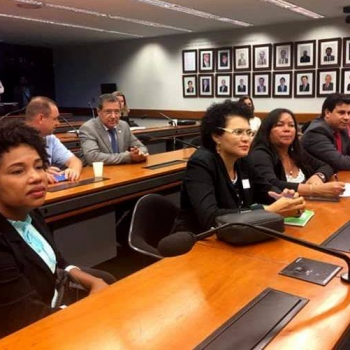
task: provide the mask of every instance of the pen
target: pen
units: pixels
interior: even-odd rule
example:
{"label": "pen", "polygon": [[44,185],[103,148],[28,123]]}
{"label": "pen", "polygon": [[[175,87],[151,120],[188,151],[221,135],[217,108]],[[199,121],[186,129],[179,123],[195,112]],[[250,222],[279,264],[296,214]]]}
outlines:
{"label": "pen", "polygon": [[336,182],[340,181],[338,180],[338,176],[337,173],[334,173],[334,178]]}

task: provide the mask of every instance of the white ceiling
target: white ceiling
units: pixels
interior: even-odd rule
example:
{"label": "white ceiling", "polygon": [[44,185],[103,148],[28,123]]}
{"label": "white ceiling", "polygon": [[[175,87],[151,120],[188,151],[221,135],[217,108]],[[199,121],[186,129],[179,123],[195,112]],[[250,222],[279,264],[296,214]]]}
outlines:
{"label": "white ceiling", "polygon": [[[79,44],[129,39],[137,37],[153,37],[186,33],[175,29],[152,27],[135,23],[90,15],[55,9],[44,6],[39,10],[17,8],[15,0],[0,0],[0,40],[7,42],[51,46],[71,44]],[[85,9],[117,16],[154,22],[164,25],[187,29],[195,33],[239,28],[234,25],[214,20],[201,18],[167,9],[163,9],[142,3],[136,0],[47,0],[43,3],[51,3]],[[283,22],[292,22],[309,20],[315,21],[304,16],[258,0],[165,0],[172,3],[217,15],[250,23],[255,26],[259,26]],[[342,7],[350,4],[350,0],[288,0],[292,3],[323,15],[327,18],[344,17]],[[46,23],[42,23],[16,18],[9,18],[2,15],[12,15],[28,18],[52,21],[119,32],[115,33],[100,32],[78,28],[72,28]]]}

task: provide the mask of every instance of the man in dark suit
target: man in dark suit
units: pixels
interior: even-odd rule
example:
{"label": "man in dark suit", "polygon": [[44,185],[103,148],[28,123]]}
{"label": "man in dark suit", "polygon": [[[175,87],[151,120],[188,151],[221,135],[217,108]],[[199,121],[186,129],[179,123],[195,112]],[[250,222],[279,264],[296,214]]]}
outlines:
{"label": "man in dark suit", "polygon": [[244,85],[244,80],[242,79],[239,80],[239,85],[237,87],[237,91],[240,92],[246,92],[246,85]]}
{"label": "man in dark suit", "polygon": [[209,79],[203,79],[202,84],[202,92],[210,92]]}
{"label": "man in dark suit", "polygon": [[304,75],[302,76],[301,77],[301,85],[299,85],[299,91],[302,92],[309,92],[310,90],[310,85],[308,81],[308,76]]}
{"label": "man in dark suit", "polygon": [[220,88],[219,89],[220,92],[228,92],[228,86],[226,84],[226,80],[224,79],[222,79]]}
{"label": "man in dark suit", "polygon": [[284,77],[281,77],[280,80],[280,85],[278,87],[278,92],[287,92],[287,86],[285,85],[285,81],[286,82]]}
{"label": "man in dark suit", "polygon": [[322,90],[325,91],[333,91],[334,89],[334,84],[335,83],[331,82],[332,78],[330,74],[327,74],[325,77],[325,83],[322,84]]}
{"label": "man in dark suit", "polygon": [[282,49],[280,52],[280,57],[278,61],[279,64],[287,64],[289,63],[286,50]]}
{"label": "man in dark suit", "polygon": [[259,85],[257,87],[257,92],[266,92],[265,79],[262,77],[260,77],[259,80]]}
{"label": "man in dark suit", "polygon": [[300,58],[300,63],[310,63],[310,55],[309,57],[308,52],[309,51],[305,50],[304,49],[303,54]]}
{"label": "man in dark suit", "polygon": [[324,61],[327,62],[331,62],[335,60],[335,56],[333,55],[332,54],[332,49],[331,47],[327,47],[326,49],[326,53],[324,57]]}
{"label": "man in dark suit", "polygon": [[[347,91],[349,91],[350,93],[350,83],[348,83],[347,87]],[[349,79],[350,81],[350,77],[349,75]]]}

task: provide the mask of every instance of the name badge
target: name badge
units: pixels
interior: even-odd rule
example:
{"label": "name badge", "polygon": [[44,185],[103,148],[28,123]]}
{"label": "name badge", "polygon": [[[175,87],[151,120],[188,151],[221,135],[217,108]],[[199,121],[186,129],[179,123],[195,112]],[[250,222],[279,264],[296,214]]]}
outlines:
{"label": "name badge", "polygon": [[243,179],[242,182],[243,189],[249,189],[250,187],[250,183],[249,179]]}

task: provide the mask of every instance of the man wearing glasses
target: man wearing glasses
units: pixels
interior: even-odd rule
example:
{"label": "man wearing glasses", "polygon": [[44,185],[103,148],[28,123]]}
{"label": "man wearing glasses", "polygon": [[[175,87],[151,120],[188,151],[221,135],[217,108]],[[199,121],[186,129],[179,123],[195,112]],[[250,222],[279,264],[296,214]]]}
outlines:
{"label": "man wearing glasses", "polygon": [[120,119],[121,113],[121,108],[118,100],[113,94],[105,94],[100,96],[98,108],[98,117],[91,119],[82,125],[79,130],[79,135],[81,143],[81,147],[86,161],[90,165],[94,162],[104,162],[105,165],[112,165],[126,163],[136,163],[145,161],[148,154],[147,148],[132,134],[128,124]]}

